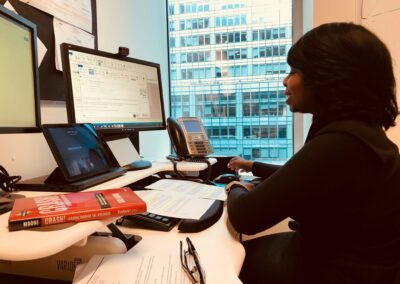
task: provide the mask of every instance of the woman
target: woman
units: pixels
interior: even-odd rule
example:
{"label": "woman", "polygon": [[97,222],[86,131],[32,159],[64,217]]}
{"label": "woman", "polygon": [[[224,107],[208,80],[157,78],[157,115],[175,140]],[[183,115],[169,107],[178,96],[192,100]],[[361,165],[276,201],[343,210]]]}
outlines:
{"label": "woman", "polygon": [[398,110],[395,95],[395,82],[390,54],[384,44],[373,34],[362,26],[348,23],[333,23],[320,26],[307,33],[290,49],[287,60],[292,70],[283,81],[288,104],[292,112],[313,113],[313,122],[303,148],[281,167],[249,161],[236,157],[229,162],[228,167],[232,169],[243,169],[266,179],[256,187],[246,184],[228,186],[228,212],[231,222],[237,231],[252,234],[262,231],[289,217],[297,221],[300,227],[295,231],[262,237],[244,242],[246,257],[239,277],[246,283],[400,283],[400,159],[398,149],[385,135],[385,130],[394,125]]}

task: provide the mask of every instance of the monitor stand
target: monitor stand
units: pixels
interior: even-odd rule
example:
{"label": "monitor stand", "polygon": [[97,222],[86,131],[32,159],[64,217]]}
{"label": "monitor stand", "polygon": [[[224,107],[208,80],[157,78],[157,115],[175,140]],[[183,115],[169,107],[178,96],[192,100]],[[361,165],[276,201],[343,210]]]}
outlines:
{"label": "monitor stand", "polygon": [[67,182],[64,177],[59,168],[60,167],[56,167],[51,173],[45,180],[44,183],[50,184],[55,183],[59,183],[66,184]]}

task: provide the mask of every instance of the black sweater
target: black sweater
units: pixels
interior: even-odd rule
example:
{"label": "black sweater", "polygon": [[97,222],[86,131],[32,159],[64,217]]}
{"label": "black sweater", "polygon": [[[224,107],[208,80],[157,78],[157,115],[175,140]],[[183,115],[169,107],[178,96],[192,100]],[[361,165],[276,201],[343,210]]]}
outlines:
{"label": "black sweater", "polygon": [[391,283],[399,269],[400,259],[400,158],[398,149],[386,136],[382,128],[355,121],[337,121],[327,125],[310,134],[304,147],[289,160],[285,165],[281,167],[255,162],[252,170],[254,175],[264,177],[265,181],[249,192],[239,187],[231,190],[228,199],[228,212],[230,220],[237,231],[247,234],[253,234],[264,230],[289,217],[299,222],[300,228],[295,239],[300,250],[299,259],[306,270],[325,283],[374,283],[381,280]]}

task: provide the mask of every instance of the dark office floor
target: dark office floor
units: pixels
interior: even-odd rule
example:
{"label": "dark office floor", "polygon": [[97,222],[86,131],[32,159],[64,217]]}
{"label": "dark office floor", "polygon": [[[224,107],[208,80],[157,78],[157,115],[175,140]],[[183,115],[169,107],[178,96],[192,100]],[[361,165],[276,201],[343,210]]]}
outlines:
{"label": "dark office floor", "polygon": [[54,280],[49,279],[37,278],[22,276],[13,275],[0,273],[0,282],[6,284],[63,284],[72,283],[70,282]]}

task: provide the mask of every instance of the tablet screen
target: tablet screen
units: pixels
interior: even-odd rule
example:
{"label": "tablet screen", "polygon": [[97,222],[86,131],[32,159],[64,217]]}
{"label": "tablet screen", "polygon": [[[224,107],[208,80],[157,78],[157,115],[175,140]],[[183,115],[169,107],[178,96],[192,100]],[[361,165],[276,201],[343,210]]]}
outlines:
{"label": "tablet screen", "polygon": [[97,136],[93,128],[88,124],[62,124],[58,125],[43,125],[43,132],[60,169],[67,181],[72,181],[91,176],[107,171],[111,168],[111,164],[108,159],[106,152],[100,140]]}

